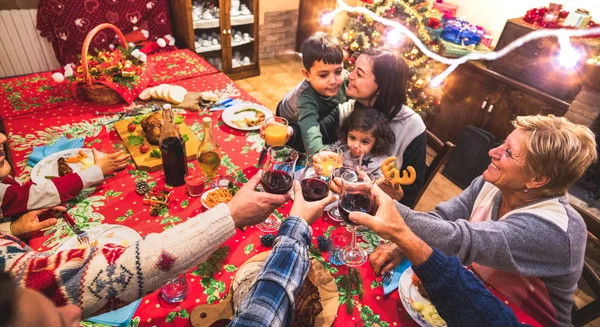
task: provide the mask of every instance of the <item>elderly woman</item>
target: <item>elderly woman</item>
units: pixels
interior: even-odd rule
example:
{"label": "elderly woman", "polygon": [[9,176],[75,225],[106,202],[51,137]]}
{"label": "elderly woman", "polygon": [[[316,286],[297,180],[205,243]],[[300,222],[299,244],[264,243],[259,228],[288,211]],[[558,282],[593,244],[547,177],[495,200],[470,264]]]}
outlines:
{"label": "elderly woman", "polygon": [[[491,163],[485,172],[457,197],[437,206],[435,211],[427,213],[416,212],[398,203],[397,208],[409,227],[430,246],[437,248],[449,255],[457,255],[464,264],[472,264],[472,269],[487,283],[495,288],[545,326],[569,326],[573,300],[572,296],[582,271],[586,237],[586,227],[582,218],[568,203],[567,190],[597,158],[595,135],[586,127],[575,124],[560,116],[534,116],[518,117],[513,123],[515,129],[501,146],[490,150]],[[370,260],[376,274],[389,270],[401,259],[402,253],[394,244],[387,244],[380,247],[371,255]]]}

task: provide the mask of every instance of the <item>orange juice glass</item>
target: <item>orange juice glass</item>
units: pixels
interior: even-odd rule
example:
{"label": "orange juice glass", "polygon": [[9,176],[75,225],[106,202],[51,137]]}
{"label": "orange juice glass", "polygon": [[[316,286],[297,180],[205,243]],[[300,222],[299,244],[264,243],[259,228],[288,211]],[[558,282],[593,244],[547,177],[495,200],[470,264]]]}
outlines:
{"label": "orange juice glass", "polygon": [[284,118],[275,116],[268,118],[265,122],[265,128],[264,132],[265,136],[265,143],[269,146],[281,146],[286,144],[288,121]]}

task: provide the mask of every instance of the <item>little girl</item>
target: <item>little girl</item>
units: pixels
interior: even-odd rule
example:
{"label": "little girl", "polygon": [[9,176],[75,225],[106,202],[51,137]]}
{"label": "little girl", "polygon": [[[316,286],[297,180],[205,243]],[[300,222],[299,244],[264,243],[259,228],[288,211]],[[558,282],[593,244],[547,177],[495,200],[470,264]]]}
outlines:
{"label": "little girl", "polygon": [[343,153],[344,159],[344,166],[352,166],[352,161],[359,159],[362,150],[363,155],[362,159],[361,170],[372,174],[378,178],[382,176],[380,167],[383,160],[387,158],[387,154],[391,145],[395,143],[395,137],[390,126],[389,119],[375,109],[370,108],[368,109],[353,110],[351,114],[344,119],[340,128],[339,138],[343,145],[347,145],[347,150]]}

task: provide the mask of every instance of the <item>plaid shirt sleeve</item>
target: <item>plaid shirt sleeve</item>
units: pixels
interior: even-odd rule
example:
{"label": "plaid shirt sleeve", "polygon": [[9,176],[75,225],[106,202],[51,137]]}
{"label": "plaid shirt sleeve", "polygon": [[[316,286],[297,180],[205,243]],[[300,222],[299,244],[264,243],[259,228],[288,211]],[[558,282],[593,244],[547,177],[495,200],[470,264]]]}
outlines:
{"label": "plaid shirt sleeve", "polygon": [[294,299],[308,272],[309,268],[308,246],[311,242],[311,237],[308,225],[302,218],[291,216],[282,223],[277,236],[276,244],[258,275],[257,280],[239,308],[230,326],[287,326],[293,321],[294,309]]}

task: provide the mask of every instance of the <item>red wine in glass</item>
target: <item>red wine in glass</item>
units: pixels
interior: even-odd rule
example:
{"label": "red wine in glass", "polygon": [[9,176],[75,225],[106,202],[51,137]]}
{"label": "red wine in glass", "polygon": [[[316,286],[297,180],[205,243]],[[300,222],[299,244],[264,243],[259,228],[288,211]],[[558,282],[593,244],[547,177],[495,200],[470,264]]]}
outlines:
{"label": "red wine in glass", "polygon": [[349,219],[349,214],[353,211],[357,211],[361,212],[368,213],[371,207],[371,201],[368,195],[357,193],[352,193],[343,195],[339,202],[339,211],[342,217],[346,223],[352,225],[357,225]]}
{"label": "red wine in glass", "polygon": [[285,194],[291,189],[293,184],[293,180],[291,176],[287,172],[279,170],[275,170],[271,171],[264,172],[264,173],[261,179],[261,182],[266,192],[273,194]]}
{"label": "red wine in glass", "polygon": [[307,178],[301,181],[301,185],[303,196],[306,201],[311,202],[320,200],[324,198],[328,195],[329,191],[328,183],[320,179],[316,178]]}

